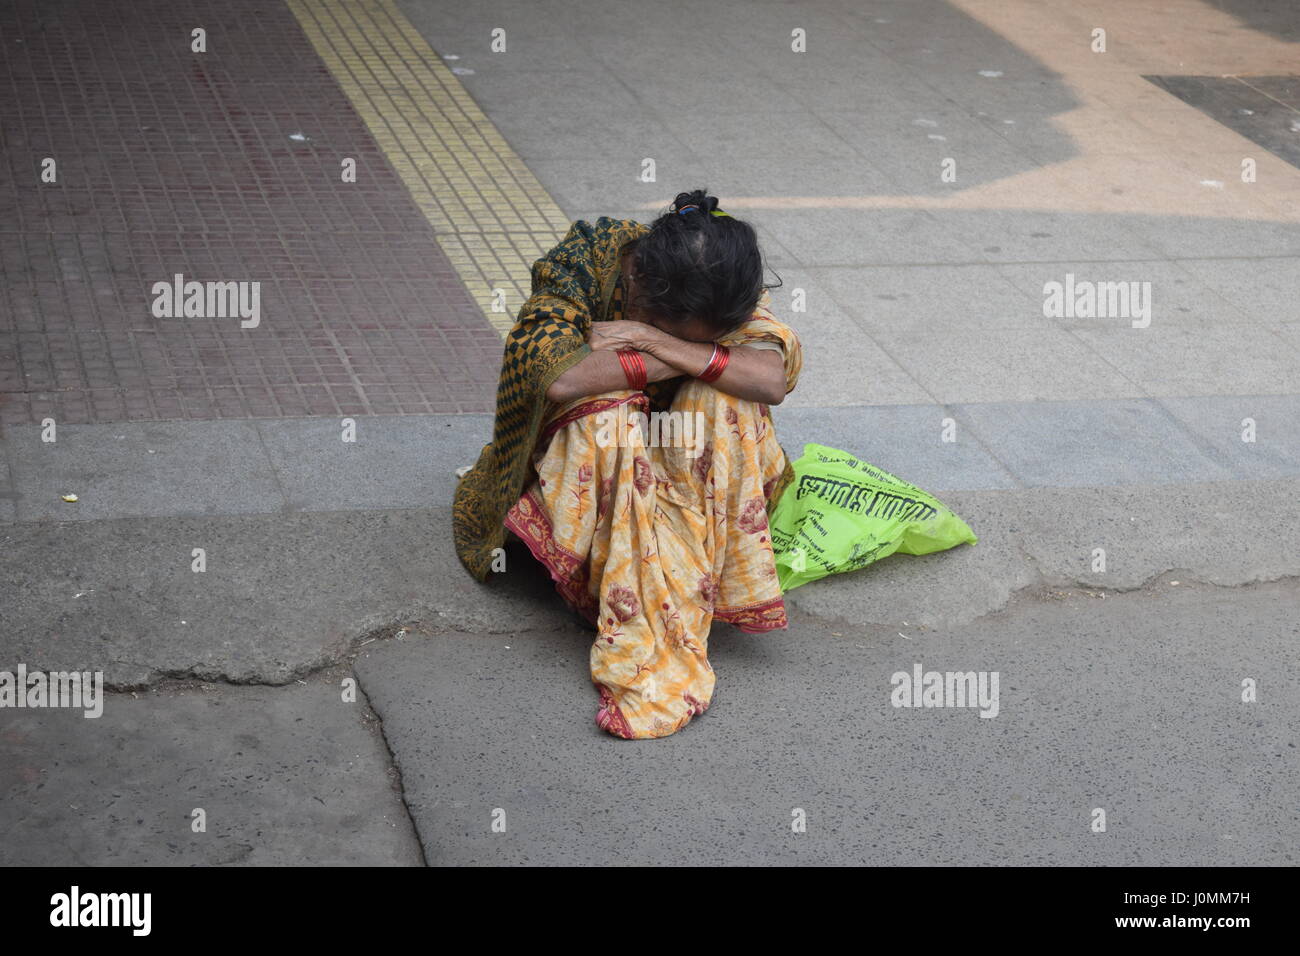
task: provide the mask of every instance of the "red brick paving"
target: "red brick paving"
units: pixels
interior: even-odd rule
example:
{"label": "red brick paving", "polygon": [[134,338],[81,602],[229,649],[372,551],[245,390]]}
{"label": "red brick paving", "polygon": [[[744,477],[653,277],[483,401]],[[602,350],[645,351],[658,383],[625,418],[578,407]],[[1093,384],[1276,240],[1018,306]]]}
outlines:
{"label": "red brick paving", "polygon": [[[502,342],[463,288],[418,209],[287,10],[278,0],[131,0],[12,0],[0,5],[0,128],[5,146],[0,162],[0,423],[192,419],[491,411]],[[151,286],[178,273],[198,281],[261,281],[260,327],[242,330],[238,318],[154,318]],[[48,155],[57,161],[58,183],[40,183],[41,160]],[[190,53],[190,30],[206,28],[208,53]],[[357,159],[357,183],[340,181],[342,158]],[[304,144],[288,139],[296,131],[311,138]]]}

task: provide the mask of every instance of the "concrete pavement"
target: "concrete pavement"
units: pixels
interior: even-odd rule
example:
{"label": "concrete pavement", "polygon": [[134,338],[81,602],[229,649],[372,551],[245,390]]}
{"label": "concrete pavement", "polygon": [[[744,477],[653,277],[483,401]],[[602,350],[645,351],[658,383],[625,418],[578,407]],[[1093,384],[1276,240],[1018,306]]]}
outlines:
{"label": "concrete pavement", "polygon": [[[10,70],[0,237],[5,295],[0,317],[0,667],[101,669],[112,688],[99,722],[55,712],[0,712],[6,863],[1291,863],[1300,831],[1293,666],[1300,591],[1300,312],[1300,177],[1289,142],[1299,21],[1267,4],[1004,3],[991,0],[733,5],[295,0],[260,11],[259,36],[197,0],[128,30],[172,88],[150,99],[120,61],[60,56],[95,46],[109,25],[89,4],[19,5],[11,32],[31,48]],[[518,553],[489,588],[470,582],[450,553],[452,469],[471,460],[487,434],[491,342],[523,297],[529,263],[572,217],[651,216],[679,190],[702,185],[756,225],[781,286],[773,300],[805,344],[805,378],[775,418],[787,451],[813,440],[842,447],[940,494],[981,535],[979,545],[925,558],[900,558],[791,592],[792,629],[763,637],[715,633],[718,704],[679,736],[641,746],[607,739],[595,729],[583,631]],[[206,278],[262,278],[271,308],[259,335],[211,320],[160,321],[148,313],[147,282],[179,272]],[[890,707],[890,675],[914,665],[1002,674],[1000,716]],[[1045,284],[1148,282],[1151,315],[1044,315]],[[50,150],[61,156],[60,192],[34,190],[30,172]],[[192,18],[214,23],[206,60],[186,52]],[[47,106],[50,77],[75,76],[57,113]],[[355,184],[337,177],[345,156],[361,158]],[[193,834],[187,814],[207,808],[208,834]],[[59,440],[43,442],[41,418],[53,415]],[[1258,702],[1241,701],[1243,679],[1258,681]]]}
{"label": "concrete pavement", "polygon": [[[788,636],[766,641],[722,627],[710,638],[710,655],[720,683],[707,716],[666,740],[611,748],[591,719],[594,696],[583,671],[588,641],[573,631],[522,633],[494,638],[450,632],[412,646],[375,645],[356,662],[402,771],[406,797],[430,862],[443,865],[1295,865],[1299,833],[1296,685],[1282,674],[1299,635],[1293,583],[1230,591],[1163,582],[1157,591],[1117,596],[1059,590],[953,630],[828,625],[798,613]],[[999,714],[986,720],[974,709],[901,709],[890,705],[894,673],[911,674],[919,663],[925,671],[999,671]],[[1241,679],[1256,675],[1267,701],[1245,706],[1239,700]],[[1092,831],[1097,809],[1105,811],[1105,831]],[[1253,624],[1245,633],[1236,624],[1245,612]]]}

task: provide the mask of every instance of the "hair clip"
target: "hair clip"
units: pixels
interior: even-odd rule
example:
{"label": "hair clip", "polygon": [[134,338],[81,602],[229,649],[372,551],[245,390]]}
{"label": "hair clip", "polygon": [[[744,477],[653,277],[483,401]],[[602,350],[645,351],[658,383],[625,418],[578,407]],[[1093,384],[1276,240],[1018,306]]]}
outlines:
{"label": "hair clip", "polygon": [[693,209],[698,210],[700,207],[697,205],[691,204],[678,209],[678,215],[684,215],[688,211]]}

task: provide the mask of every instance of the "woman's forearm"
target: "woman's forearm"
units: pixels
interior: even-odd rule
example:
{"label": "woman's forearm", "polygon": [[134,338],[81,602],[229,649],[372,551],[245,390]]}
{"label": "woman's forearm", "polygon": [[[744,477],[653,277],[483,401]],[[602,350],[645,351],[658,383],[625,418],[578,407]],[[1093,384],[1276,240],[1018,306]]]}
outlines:
{"label": "woman's forearm", "polygon": [[[560,404],[584,397],[627,388],[627,377],[615,351],[602,350],[592,352],[557,378],[547,391],[546,398],[551,402]],[[680,376],[681,372],[676,368],[648,353],[640,352],[646,368],[648,382],[655,382]]]}
{"label": "woman's forearm", "polygon": [[[773,405],[781,404],[786,394],[784,364],[780,351],[734,346],[729,349],[729,361],[722,375],[713,382],[714,387],[727,394],[743,399]],[[654,344],[654,355],[680,373],[696,377],[704,370],[713,355],[714,344],[693,342],[665,335],[662,340]]]}

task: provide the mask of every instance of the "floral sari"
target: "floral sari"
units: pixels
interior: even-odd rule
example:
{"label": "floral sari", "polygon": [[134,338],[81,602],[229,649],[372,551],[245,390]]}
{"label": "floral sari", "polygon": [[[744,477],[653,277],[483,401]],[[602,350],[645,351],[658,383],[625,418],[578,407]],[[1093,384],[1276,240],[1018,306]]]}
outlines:
{"label": "floral sari", "polygon": [[[716,680],[707,655],[710,626],[717,619],[754,633],[785,627],[787,622],[767,526],[767,512],[791,473],[765,405],[732,397],[699,380],[685,379],[657,420],[638,417],[654,411],[646,394],[625,389],[585,398],[551,409],[532,459],[536,477],[508,513],[505,523],[549,570],[560,594],[598,629],[590,654],[591,675],[600,695],[597,724],[619,738],[653,738],[672,734],[710,706]],[[772,316],[766,292],[752,319],[720,341],[731,346],[777,347],[784,355],[787,392],[796,386],[802,356],[796,335]]]}

